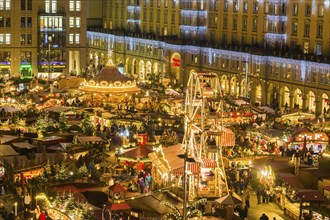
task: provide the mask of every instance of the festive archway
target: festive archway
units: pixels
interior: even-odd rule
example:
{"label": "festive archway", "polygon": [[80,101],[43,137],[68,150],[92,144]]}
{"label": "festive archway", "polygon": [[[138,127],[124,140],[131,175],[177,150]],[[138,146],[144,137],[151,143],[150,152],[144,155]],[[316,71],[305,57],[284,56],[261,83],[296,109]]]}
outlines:
{"label": "festive archway", "polygon": [[232,77],[230,81],[230,93],[231,95],[235,95],[238,94],[239,90],[238,92],[237,81],[236,77]]}
{"label": "festive archway", "polygon": [[139,62],[139,70],[138,68],[139,72],[138,70],[139,74],[139,80],[145,80],[145,62],[141,59]]}
{"label": "festive archway", "polygon": [[131,73],[132,67],[131,66],[130,57],[127,57],[125,63],[125,73],[129,76],[133,75]]}
{"label": "festive archway", "polygon": [[170,70],[171,76],[172,74],[175,78],[175,80],[178,80],[180,78],[181,62],[181,55],[177,52],[176,52],[172,54],[170,61]]}
{"label": "festive archway", "polygon": [[221,89],[226,93],[230,92],[227,90],[229,90],[228,86],[229,88],[228,83],[229,85],[228,80],[226,75],[222,75],[224,76],[221,76],[220,85],[221,83]]}

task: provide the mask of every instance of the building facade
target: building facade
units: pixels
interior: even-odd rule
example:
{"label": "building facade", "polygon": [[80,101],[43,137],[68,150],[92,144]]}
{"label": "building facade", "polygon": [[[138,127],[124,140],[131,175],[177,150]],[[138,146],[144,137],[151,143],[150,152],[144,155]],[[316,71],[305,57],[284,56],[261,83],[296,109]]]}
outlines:
{"label": "building facade", "polygon": [[173,77],[173,81],[186,85],[189,74],[192,70],[218,73],[224,91],[232,95],[250,98],[251,102],[263,105],[270,105],[278,104],[282,109],[286,104],[291,108],[296,107],[320,114],[329,109],[330,81],[330,0],[324,0],[209,0],[103,0],[103,26],[98,29],[90,29],[87,33],[88,54],[87,61],[94,66],[103,65],[107,62],[107,55],[109,50],[114,50],[115,64],[124,64],[125,74],[134,77],[140,81],[145,81],[156,75],[163,77]]}
{"label": "building facade", "polygon": [[41,76],[54,78],[61,74],[65,74],[71,72],[80,72],[85,69],[86,59],[86,0],[0,0],[0,77],[13,77],[30,78],[34,76]]}

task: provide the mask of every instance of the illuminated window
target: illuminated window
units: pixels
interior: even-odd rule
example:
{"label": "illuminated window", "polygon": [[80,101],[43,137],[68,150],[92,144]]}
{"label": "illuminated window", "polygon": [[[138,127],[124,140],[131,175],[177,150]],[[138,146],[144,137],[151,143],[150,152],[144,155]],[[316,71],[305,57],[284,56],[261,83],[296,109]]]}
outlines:
{"label": "illuminated window", "polygon": [[76,17],[76,22],[75,26],[78,28],[80,28],[80,26],[81,22],[80,17]]}
{"label": "illuminated window", "polygon": [[294,20],[292,26],[292,35],[297,35],[298,28],[298,24],[297,20]]}
{"label": "illuminated window", "polygon": [[245,1],[243,3],[243,11],[244,13],[248,12],[248,3],[249,2]]}
{"label": "illuminated window", "polygon": [[324,15],[324,5],[319,5],[318,8],[318,15],[319,17],[323,17]]}
{"label": "illuminated window", "polygon": [[236,0],[233,4],[233,11],[236,12],[237,12],[239,7],[238,8],[238,3]]}
{"label": "illuminated window", "polygon": [[69,27],[72,28],[74,27],[74,17],[70,17],[69,20]]}
{"label": "illuminated window", "polygon": [[258,2],[254,2],[253,5],[253,11],[254,13],[258,13]]}
{"label": "illuminated window", "polygon": [[21,45],[24,45],[25,43],[25,34],[21,34],[21,38],[20,39]]}
{"label": "illuminated window", "polygon": [[69,34],[69,44],[73,44],[74,42],[74,34],[70,33],[72,34]]}
{"label": "illuminated window", "polygon": [[72,0],[70,0],[69,5],[69,9],[70,11],[74,11],[74,1]]}
{"label": "illuminated window", "polygon": [[76,34],[75,37],[75,44],[80,44],[80,34]]}
{"label": "illuminated window", "polygon": [[11,8],[11,1],[10,0],[6,0],[6,10],[10,10]]}
{"label": "illuminated window", "polygon": [[76,2],[76,11],[81,11],[81,2],[82,1],[78,0]]}
{"label": "illuminated window", "polygon": [[242,29],[243,31],[247,31],[247,27],[248,23],[247,25],[248,21],[247,23],[247,17],[245,16],[244,15],[242,25]]}
{"label": "illuminated window", "polygon": [[27,34],[27,44],[31,45],[32,43],[32,34]]}
{"label": "illuminated window", "polygon": [[258,21],[257,17],[254,17],[253,20],[253,24],[252,22],[253,27],[252,28],[253,32],[257,32]]}
{"label": "illuminated window", "polygon": [[0,34],[0,44],[3,44],[4,42],[4,34]]}
{"label": "illuminated window", "polygon": [[6,44],[10,44],[11,42],[11,34],[5,34],[5,38]]}
{"label": "illuminated window", "polygon": [[52,13],[56,13],[57,11],[57,0],[52,0]]}
{"label": "illuminated window", "polygon": [[46,13],[50,13],[50,0],[45,0],[45,11]]}
{"label": "illuminated window", "polygon": [[293,6],[293,15],[296,16],[298,15],[298,3],[294,3]]}
{"label": "illuminated window", "polygon": [[4,0],[0,0],[0,10],[3,10],[4,8]]}

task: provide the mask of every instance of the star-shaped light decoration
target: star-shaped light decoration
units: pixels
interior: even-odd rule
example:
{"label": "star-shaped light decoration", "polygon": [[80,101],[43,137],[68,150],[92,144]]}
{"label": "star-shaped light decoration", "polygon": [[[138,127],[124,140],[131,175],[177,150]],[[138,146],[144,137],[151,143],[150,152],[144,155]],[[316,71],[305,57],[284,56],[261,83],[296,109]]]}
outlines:
{"label": "star-shaped light decoration", "polygon": [[111,48],[108,52],[108,61],[106,65],[109,66],[114,66],[114,64],[112,60],[113,49],[112,51]]}

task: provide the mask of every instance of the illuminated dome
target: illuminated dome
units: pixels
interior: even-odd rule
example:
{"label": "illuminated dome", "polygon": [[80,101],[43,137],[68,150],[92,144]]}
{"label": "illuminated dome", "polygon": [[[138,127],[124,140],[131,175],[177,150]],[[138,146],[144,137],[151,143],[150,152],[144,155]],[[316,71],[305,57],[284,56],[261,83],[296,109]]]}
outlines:
{"label": "illuminated dome", "polygon": [[107,64],[92,80],[83,82],[80,87],[80,90],[87,92],[102,93],[110,93],[108,94],[114,93],[118,94],[119,93],[136,93],[140,92],[140,88],[137,87],[136,82],[121,74],[117,68],[113,65],[111,65]]}

